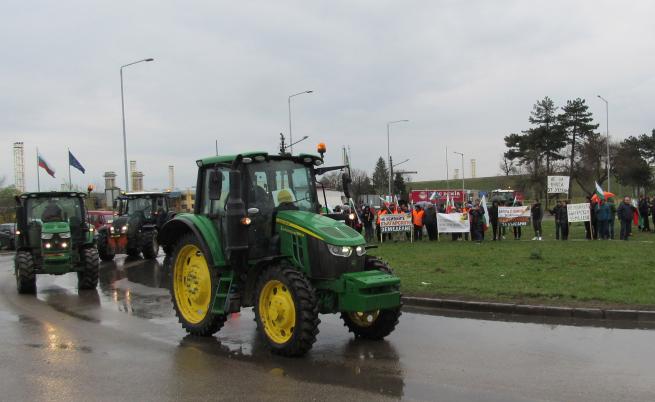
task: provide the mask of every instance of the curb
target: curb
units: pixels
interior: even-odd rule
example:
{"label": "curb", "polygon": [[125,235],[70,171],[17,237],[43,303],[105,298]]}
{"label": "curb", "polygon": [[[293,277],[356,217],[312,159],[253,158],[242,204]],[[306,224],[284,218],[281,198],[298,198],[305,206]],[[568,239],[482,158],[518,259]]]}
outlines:
{"label": "curb", "polygon": [[655,322],[655,311],[641,310],[611,309],[592,308],[562,307],[492,302],[470,301],[459,300],[403,296],[402,301],[404,305],[418,307],[483,312],[537,316],[594,319],[624,321]]}

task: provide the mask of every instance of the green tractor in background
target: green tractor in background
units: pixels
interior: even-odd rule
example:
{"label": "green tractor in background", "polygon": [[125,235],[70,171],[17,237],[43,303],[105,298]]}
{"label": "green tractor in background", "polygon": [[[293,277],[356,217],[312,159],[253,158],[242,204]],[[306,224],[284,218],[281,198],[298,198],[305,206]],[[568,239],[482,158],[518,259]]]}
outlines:
{"label": "green tractor in background", "polygon": [[[400,281],[384,262],[367,254],[367,247],[363,236],[343,223],[319,214],[320,202],[316,188],[316,176],[346,166],[322,167],[325,146],[321,144],[318,155],[304,154],[293,156],[284,152],[284,145],[280,155],[271,155],[265,152],[251,152],[230,156],[215,156],[199,160],[195,208],[194,213],[183,213],[166,223],[159,234],[159,241],[167,255],[165,265],[172,273],[171,295],[175,310],[181,324],[192,335],[211,336],[221,328],[230,313],[237,312],[243,307],[253,307],[258,328],[273,352],[287,356],[301,356],[311,349],[318,333],[319,313],[340,313],[345,325],[359,338],[382,339],[393,331],[401,314]],[[349,198],[349,177],[343,173],[344,191]]]}
{"label": "green tractor in background", "polygon": [[70,272],[78,272],[78,289],[95,289],[98,282],[99,259],[94,240],[93,226],[88,224],[84,202],[85,194],[76,192],[36,192],[22,194],[16,197],[16,243],[15,272],[18,292],[22,294],[36,294],[36,274],[60,275]]}

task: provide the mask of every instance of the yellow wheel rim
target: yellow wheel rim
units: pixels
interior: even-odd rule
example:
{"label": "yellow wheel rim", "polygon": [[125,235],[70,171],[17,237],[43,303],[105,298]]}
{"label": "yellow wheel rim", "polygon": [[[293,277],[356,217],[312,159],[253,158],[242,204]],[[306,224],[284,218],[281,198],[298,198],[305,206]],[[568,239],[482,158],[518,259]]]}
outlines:
{"label": "yellow wheel rim", "polygon": [[196,245],[185,245],[180,251],[175,262],[173,282],[174,294],[179,312],[188,323],[195,324],[200,322],[207,316],[211,298],[211,278],[208,266],[203,254]]}
{"label": "yellow wheel rim", "polygon": [[355,312],[349,313],[350,319],[357,325],[361,327],[369,327],[374,324],[377,319],[379,315],[379,309],[374,311],[364,312]]}
{"label": "yellow wheel rim", "polygon": [[270,280],[263,288],[259,296],[259,301],[258,305],[260,317],[263,327],[265,333],[269,339],[278,344],[283,344],[290,340],[296,325],[296,317],[295,304],[292,295],[287,287],[282,282],[275,280]]}

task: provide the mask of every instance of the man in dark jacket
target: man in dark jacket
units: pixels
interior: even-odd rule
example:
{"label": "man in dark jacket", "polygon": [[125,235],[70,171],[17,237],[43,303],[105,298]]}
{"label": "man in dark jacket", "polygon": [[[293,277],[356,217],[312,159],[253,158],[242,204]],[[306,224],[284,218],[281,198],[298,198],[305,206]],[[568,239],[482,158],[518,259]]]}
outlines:
{"label": "man in dark jacket", "polygon": [[568,240],[569,228],[567,206],[570,202],[566,199],[561,205],[557,212],[557,218],[559,221],[561,232],[561,240]]}
{"label": "man in dark jacket", "polygon": [[496,240],[500,241],[502,238],[499,228],[498,215],[498,209],[499,205],[498,201],[493,201],[490,209],[489,207],[489,214],[490,222],[492,226],[493,234],[493,240],[496,241]]}
{"label": "man in dark jacket", "polygon": [[554,216],[555,224],[555,232],[556,230],[555,236],[556,240],[559,240],[560,238],[561,227],[559,219],[559,212],[558,212],[562,207],[563,201],[561,200],[557,200],[557,203],[552,210],[550,210],[551,215]]}
{"label": "man in dark jacket", "polygon": [[609,206],[605,200],[600,200],[595,207],[597,223],[598,233],[598,238],[605,240],[609,240],[609,222],[611,214],[611,211]]}
{"label": "man in dark jacket", "polygon": [[537,198],[533,204],[532,203],[531,210],[531,214],[533,227],[535,235],[532,240],[542,240],[542,223],[543,213],[540,202]]}
{"label": "man in dark jacket", "polygon": [[586,221],[584,222],[585,230],[585,238],[589,240],[593,239],[592,238],[592,226],[595,225],[595,216],[594,205],[595,205],[592,201],[590,196],[586,196],[586,203],[588,203],[590,207],[590,215],[591,219],[590,221]]}
{"label": "man in dark jacket", "polygon": [[649,197],[642,195],[640,199],[638,204],[639,214],[642,219],[641,227],[642,231],[646,231],[650,232],[649,213]]}
{"label": "man in dark jacket", "polygon": [[437,222],[436,209],[434,205],[428,205],[425,211],[424,219],[423,221],[425,226],[428,233],[429,240],[433,241],[438,239],[437,230]]}
{"label": "man in dark jacket", "polygon": [[631,204],[631,198],[626,196],[622,202],[617,209],[617,215],[620,222],[621,227],[620,232],[620,239],[627,241],[631,233],[631,228],[634,212],[634,208]]}
{"label": "man in dark jacket", "polygon": [[362,210],[361,218],[365,229],[365,235],[367,243],[373,241],[373,224],[375,221],[375,214],[368,205],[365,205]]}
{"label": "man in dark jacket", "polygon": [[476,200],[474,206],[470,210],[471,228],[472,236],[472,240],[479,242],[483,241],[483,221],[485,212],[484,211],[480,204],[480,200]]}

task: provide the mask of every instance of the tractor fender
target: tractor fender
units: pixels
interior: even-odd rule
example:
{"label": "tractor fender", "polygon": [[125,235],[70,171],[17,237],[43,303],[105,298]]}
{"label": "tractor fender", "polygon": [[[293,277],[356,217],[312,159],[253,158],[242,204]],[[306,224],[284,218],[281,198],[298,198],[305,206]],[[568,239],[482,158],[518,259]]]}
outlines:
{"label": "tractor fender", "polygon": [[198,241],[201,247],[203,254],[208,257],[207,260],[210,265],[215,267],[224,265],[222,253],[218,250],[221,255],[216,255],[209,246],[201,231],[195,223],[188,219],[179,216],[164,224],[158,234],[158,242],[169,257],[172,252],[174,247],[179,238],[188,233],[192,233]]}
{"label": "tractor fender", "polygon": [[242,301],[242,307],[247,307],[254,306],[255,302],[255,294],[257,281],[259,277],[270,265],[278,263],[281,261],[285,260],[290,264],[292,263],[286,255],[275,255],[273,256],[265,257],[258,261],[255,265],[248,269],[247,276],[244,285]]}

